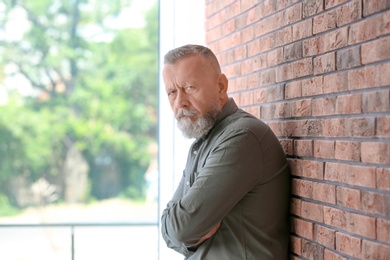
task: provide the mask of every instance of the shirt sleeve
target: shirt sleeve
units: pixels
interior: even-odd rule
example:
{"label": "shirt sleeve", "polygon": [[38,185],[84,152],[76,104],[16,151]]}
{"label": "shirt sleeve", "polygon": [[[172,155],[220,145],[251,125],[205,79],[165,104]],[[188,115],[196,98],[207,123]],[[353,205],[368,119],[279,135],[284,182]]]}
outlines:
{"label": "shirt sleeve", "polygon": [[167,225],[167,215],[169,211],[169,208],[173,207],[183,196],[183,187],[185,181],[185,177],[183,175],[181,179],[181,180],[171,200],[168,202],[167,207],[163,212],[161,218],[161,232],[162,236],[168,247],[178,252],[187,257],[188,257],[193,254],[193,253],[184,246],[182,245],[177,241],[173,239],[168,235]]}
{"label": "shirt sleeve", "polygon": [[248,129],[236,129],[225,135],[217,143],[210,153],[206,160],[203,168],[199,170],[199,174],[195,180],[192,186],[188,191],[180,200],[174,201],[165,209],[163,216],[164,235],[169,241],[173,241],[175,245],[187,248],[195,244],[214,227],[223,220],[224,216],[255,186],[261,177],[263,165],[263,154],[260,142],[254,134]]}

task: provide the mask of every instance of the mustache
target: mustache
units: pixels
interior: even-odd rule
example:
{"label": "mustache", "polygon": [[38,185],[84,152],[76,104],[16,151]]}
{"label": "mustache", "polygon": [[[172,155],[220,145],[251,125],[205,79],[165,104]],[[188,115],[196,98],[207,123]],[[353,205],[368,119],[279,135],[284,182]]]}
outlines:
{"label": "mustache", "polygon": [[179,119],[180,121],[181,117],[186,116],[193,116],[197,114],[197,111],[186,109],[180,109],[176,115],[175,117],[178,121]]}

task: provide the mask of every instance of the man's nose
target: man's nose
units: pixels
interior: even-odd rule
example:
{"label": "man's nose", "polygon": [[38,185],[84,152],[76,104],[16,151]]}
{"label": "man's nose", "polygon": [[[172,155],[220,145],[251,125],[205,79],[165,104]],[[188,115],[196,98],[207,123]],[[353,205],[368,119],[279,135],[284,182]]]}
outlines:
{"label": "man's nose", "polygon": [[176,102],[176,106],[179,108],[183,108],[188,107],[189,103],[187,94],[182,90],[180,90],[177,95]]}

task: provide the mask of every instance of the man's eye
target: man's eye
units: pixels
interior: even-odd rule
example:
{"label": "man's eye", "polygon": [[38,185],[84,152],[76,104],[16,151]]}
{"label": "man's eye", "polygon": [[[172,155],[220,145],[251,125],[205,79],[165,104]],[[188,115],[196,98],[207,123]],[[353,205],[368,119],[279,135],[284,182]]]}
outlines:
{"label": "man's eye", "polygon": [[170,91],[166,94],[169,96],[173,96],[176,92],[177,91]]}
{"label": "man's eye", "polygon": [[196,88],[194,86],[190,85],[189,86],[185,86],[184,88],[186,92],[191,91],[192,91]]}

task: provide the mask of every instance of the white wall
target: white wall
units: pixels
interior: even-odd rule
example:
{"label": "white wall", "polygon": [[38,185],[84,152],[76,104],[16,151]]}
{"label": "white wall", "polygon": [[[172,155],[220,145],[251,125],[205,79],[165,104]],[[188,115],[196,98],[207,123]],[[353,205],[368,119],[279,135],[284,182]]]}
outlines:
{"label": "white wall", "polygon": [[[165,88],[161,75],[161,70],[163,66],[163,57],[165,53],[174,48],[183,45],[191,43],[196,44],[204,44],[205,34],[204,26],[205,14],[205,5],[204,0],[160,0],[160,61],[159,108],[159,209],[160,216],[170,198],[171,198],[182,175],[187,156],[187,151],[193,140],[184,139],[181,133],[176,127],[176,123],[167,99]],[[160,234],[159,247],[159,260],[182,260],[184,257],[172,250],[167,248],[165,243]]]}

